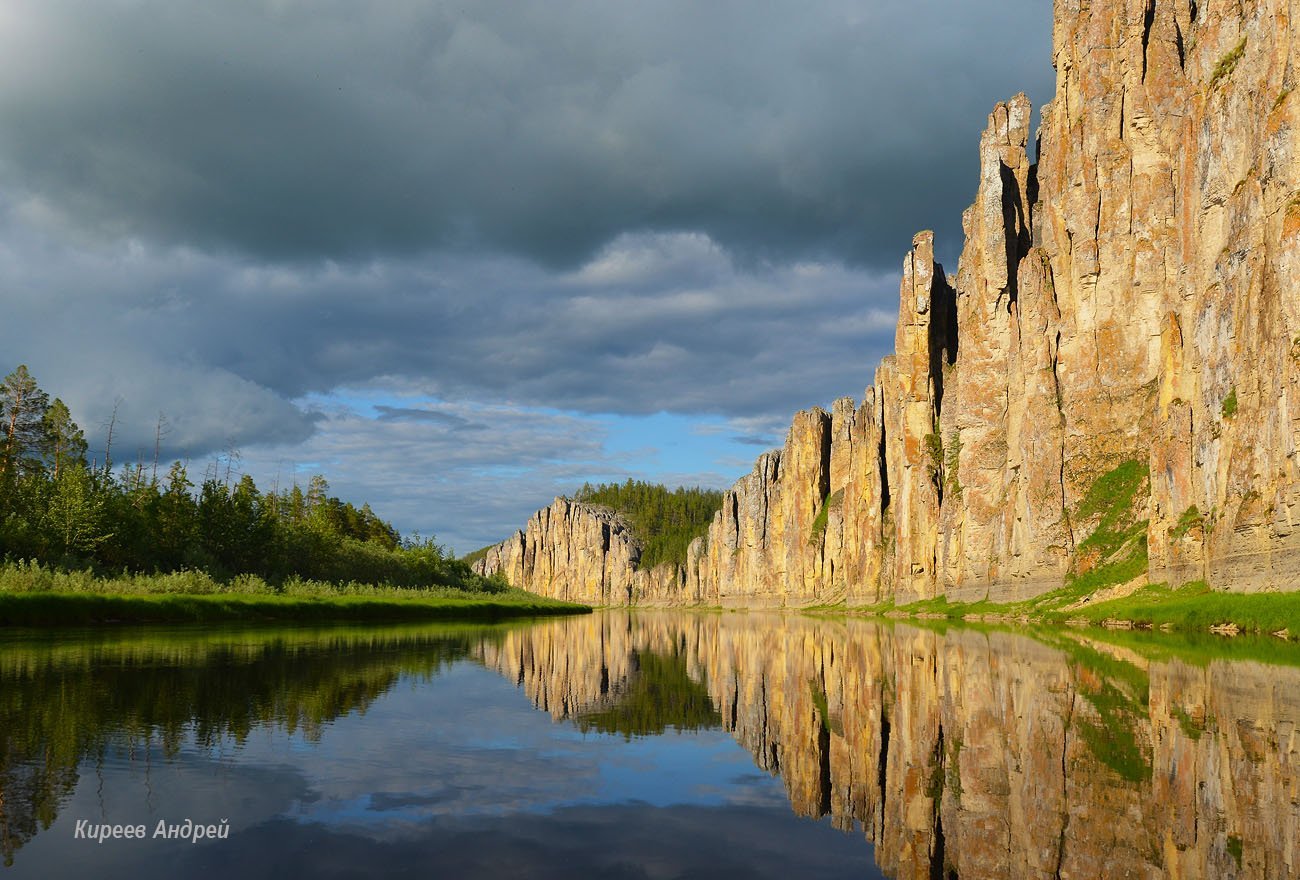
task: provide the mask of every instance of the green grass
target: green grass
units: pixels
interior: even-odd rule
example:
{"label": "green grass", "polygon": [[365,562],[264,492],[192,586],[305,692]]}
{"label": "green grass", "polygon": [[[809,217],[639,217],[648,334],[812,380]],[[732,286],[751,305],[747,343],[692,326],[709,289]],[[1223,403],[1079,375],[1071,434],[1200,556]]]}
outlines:
{"label": "green grass", "polygon": [[937,430],[925,436],[924,442],[929,461],[929,468],[931,479],[936,479],[941,472],[944,460],[944,449],[941,435]]}
{"label": "green grass", "polygon": [[1244,632],[1266,634],[1287,630],[1300,635],[1300,592],[1284,593],[1238,594],[1212,591],[1204,582],[1194,582],[1174,591],[1163,585],[1149,585],[1126,597],[1091,605],[1070,614],[1094,622],[1109,620],[1129,620],[1140,626],[1167,627],[1180,630],[1205,631],[1214,626],[1234,624]]}
{"label": "green grass", "polygon": [[1017,606],[1001,605],[984,600],[972,603],[962,602],[951,602],[945,595],[900,606],[895,609],[906,614],[920,616],[936,616],[951,620],[960,620],[968,616],[1009,611]]}
{"label": "green grass", "polygon": [[358,596],[385,598],[486,596],[506,592],[510,587],[498,579],[476,579],[477,588],[448,586],[410,587],[352,581],[336,582],[313,580],[292,576],[277,584],[270,583],[257,575],[243,574],[221,580],[205,571],[192,569],[153,574],[125,573],[114,576],[101,576],[88,569],[66,570],[32,561],[0,564],[0,593],[50,592],[55,593],[138,594],[231,594],[311,597]]}
{"label": "green grass", "polygon": [[1221,408],[1223,419],[1231,419],[1236,415],[1238,408],[1238,401],[1237,392],[1234,386],[1230,391],[1223,401]]}
{"label": "green grass", "polygon": [[501,620],[506,618],[588,612],[590,608],[525,594],[505,594],[474,598],[414,597],[404,599],[351,596],[314,597],[226,594],[181,594],[35,593],[0,593],[0,626],[62,626],[113,623],[177,623],[243,621]]}
{"label": "green grass", "polygon": [[962,446],[959,433],[952,431],[946,449],[946,457],[945,464],[947,476],[948,491],[951,497],[960,500],[963,492],[958,473]]}
{"label": "green grass", "polygon": [[1087,595],[1107,587],[1127,583],[1147,573],[1149,563],[1145,520],[1141,525],[1142,533],[1131,536],[1130,540],[1121,547],[1124,551],[1123,557],[1081,575],[1074,576],[1068,581],[1077,593]]}
{"label": "green grass", "polygon": [[1144,574],[1148,567],[1147,531],[1148,521],[1137,517],[1137,508],[1149,483],[1149,466],[1144,462],[1129,459],[1096,480],[1080,503],[1073,519],[1075,523],[1097,522],[1091,533],[1077,546],[1073,573],[1068,576],[1066,586],[1074,592],[1086,595],[1104,587],[1128,582]]}
{"label": "green grass", "polygon": [[1170,533],[1171,540],[1177,540],[1187,535],[1190,530],[1204,522],[1204,518],[1196,505],[1192,505],[1181,515],[1179,520]]}
{"label": "green grass", "polygon": [[[1125,597],[1067,609],[1086,595],[1076,583],[1020,603],[954,602],[942,597],[903,605],[885,604],[849,608],[842,604],[803,610],[825,615],[853,614],[866,616],[903,615],[914,618],[940,618],[947,621],[977,621],[984,618],[1018,619],[1034,624],[1062,625],[1072,620],[1099,625],[1111,621],[1130,621],[1141,630],[1157,628],[1205,636],[1194,651],[1180,658],[1192,663],[1201,655],[1300,665],[1300,651],[1270,635],[1287,629],[1292,636],[1300,635],[1300,592],[1243,594],[1212,591],[1204,582],[1196,582],[1173,591],[1165,585],[1148,585]],[[1098,636],[1149,653],[1162,637],[1138,632],[1110,631]],[[1211,627],[1234,623],[1245,636],[1229,641],[1209,633]],[[1259,639],[1244,637],[1253,635],[1270,637]]]}
{"label": "green grass", "polygon": [[829,518],[829,512],[831,508],[842,504],[844,493],[842,489],[824,498],[810,530],[809,545],[816,545],[823,539]]}
{"label": "green grass", "polygon": [[255,575],[243,575],[221,582],[205,572],[189,570],[155,575],[124,574],[117,577],[98,577],[89,571],[63,571],[33,563],[0,564],[0,625],[50,626],[115,622],[167,622],[284,620],[474,619],[489,620],[526,615],[579,612],[589,608],[539,597],[489,580],[487,590],[475,591],[443,587],[420,589],[350,582],[338,584],[292,578],[274,587]]}
{"label": "green grass", "polygon": [[1081,521],[1100,515],[1102,525],[1112,521],[1132,506],[1138,491],[1148,478],[1148,465],[1137,460],[1126,460],[1112,470],[1098,477],[1078,506],[1075,518]]}
{"label": "green grass", "polygon": [[1237,45],[1223,56],[1217,63],[1212,73],[1209,85],[1211,88],[1222,79],[1230,76],[1243,56],[1247,43],[1247,38],[1243,37]]}
{"label": "green grass", "polygon": [[1200,739],[1204,733],[1204,727],[1197,723],[1187,712],[1177,705],[1173,705],[1170,710],[1171,714],[1177,721],[1184,734],[1191,740],[1196,741]]}

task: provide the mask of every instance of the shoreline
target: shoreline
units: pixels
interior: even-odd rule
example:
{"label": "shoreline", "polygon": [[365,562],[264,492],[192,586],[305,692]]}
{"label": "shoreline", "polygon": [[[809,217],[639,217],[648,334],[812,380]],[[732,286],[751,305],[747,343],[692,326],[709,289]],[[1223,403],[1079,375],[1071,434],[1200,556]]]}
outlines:
{"label": "shoreline", "polygon": [[1268,636],[1285,642],[1300,638],[1300,592],[1232,593],[1211,590],[1204,582],[1194,582],[1172,590],[1163,584],[1145,585],[1119,597],[1090,602],[1063,589],[1016,603],[972,602],[948,602],[945,597],[905,604],[847,605],[843,602],[812,605],[731,606],[727,605],[666,605],[596,606],[602,608],[626,607],[632,610],[686,610],[702,612],[791,613],[820,617],[851,617],[898,621],[942,621],[973,624],[996,624],[1077,629],[1092,628],[1113,631],[1147,631],[1227,637],[1239,635]]}
{"label": "shoreline", "polygon": [[1239,594],[1213,591],[1201,581],[1172,590],[1160,584],[1143,586],[1123,596],[1087,603],[1058,591],[1018,603],[949,602],[944,597],[907,604],[849,605],[839,603],[803,606],[750,606],[682,605],[589,606],[516,591],[506,595],[466,596],[321,595],[250,594],[233,592],[195,593],[48,591],[0,592],[0,629],[22,627],[109,626],[139,624],[449,621],[483,622],[589,613],[598,608],[708,612],[777,612],[823,617],[846,617],[1061,628],[1148,631],[1221,636],[1254,635],[1289,641],[1300,635],[1300,592]]}
{"label": "shoreline", "polygon": [[223,593],[203,594],[95,593],[66,592],[0,593],[0,628],[54,628],[78,626],[111,626],[136,624],[302,622],[459,621],[488,622],[520,618],[591,613],[592,607],[537,597],[466,598],[434,597],[391,598],[364,596],[325,596],[317,597]]}

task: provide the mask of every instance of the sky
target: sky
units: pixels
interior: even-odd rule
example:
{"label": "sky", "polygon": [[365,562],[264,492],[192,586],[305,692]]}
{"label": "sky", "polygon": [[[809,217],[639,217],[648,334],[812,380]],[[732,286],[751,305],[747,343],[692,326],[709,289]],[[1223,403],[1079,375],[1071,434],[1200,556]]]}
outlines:
{"label": "sky", "polygon": [[1052,95],[1050,4],[1037,0],[745,0],[389,0],[362,5],[346,0],[0,0],[0,371],[26,363],[44,390],[65,400],[100,458],[113,421],[113,460],[151,463],[158,433],[163,461],[187,460],[191,475],[249,473],[266,489],[325,474],[335,495],[371,507],[405,534],[417,532],[464,552],[505,537],[538,508],[588,482],[635,479],[724,488],[749,471],[758,452],[780,445],[794,411],[860,394],[893,341],[901,263],[916,230],[935,229],[939,258],[955,273],[962,216],[978,185],[978,137],[994,104],[1024,90],[1037,107]]}

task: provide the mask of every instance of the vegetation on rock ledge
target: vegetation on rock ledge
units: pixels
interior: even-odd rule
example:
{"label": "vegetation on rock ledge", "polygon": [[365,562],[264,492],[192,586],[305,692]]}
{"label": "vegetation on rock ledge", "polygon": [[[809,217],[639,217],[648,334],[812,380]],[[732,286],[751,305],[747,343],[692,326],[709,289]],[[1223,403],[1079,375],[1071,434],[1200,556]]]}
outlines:
{"label": "vegetation on rock ledge", "polygon": [[842,506],[844,494],[844,490],[840,489],[826,497],[822,503],[812,525],[809,543],[814,546],[820,544],[824,537],[826,529],[829,523],[829,514],[831,509]]}
{"label": "vegetation on rock ledge", "polygon": [[1138,515],[1139,499],[1145,497],[1149,480],[1149,469],[1147,463],[1129,460],[1098,478],[1080,503],[1074,517],[1075,525],[1096,522],[1091,532],[1076,548],[1076,561],[1066,586],[1072,592],[1092,592],[1104,586],[1125,583],[1145,574],[1148,567],[1147,533],[1148,521]]}

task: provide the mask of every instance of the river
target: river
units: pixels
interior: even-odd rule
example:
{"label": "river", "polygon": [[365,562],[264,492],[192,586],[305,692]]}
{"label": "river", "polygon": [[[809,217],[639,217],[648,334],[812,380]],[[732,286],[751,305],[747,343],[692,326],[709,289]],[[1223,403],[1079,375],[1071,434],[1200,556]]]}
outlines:
{"label": "river", "polygon": [[0,875],[19,877],[265,877],[276,876],[900,878],[1264,878],[1300,876],[1300,649],[1285,642],[1061,629],[1007,630],[774,614],[608,611],[577,617],[502,625],[293,628],[166,628],[4,633],[0,645]]}

